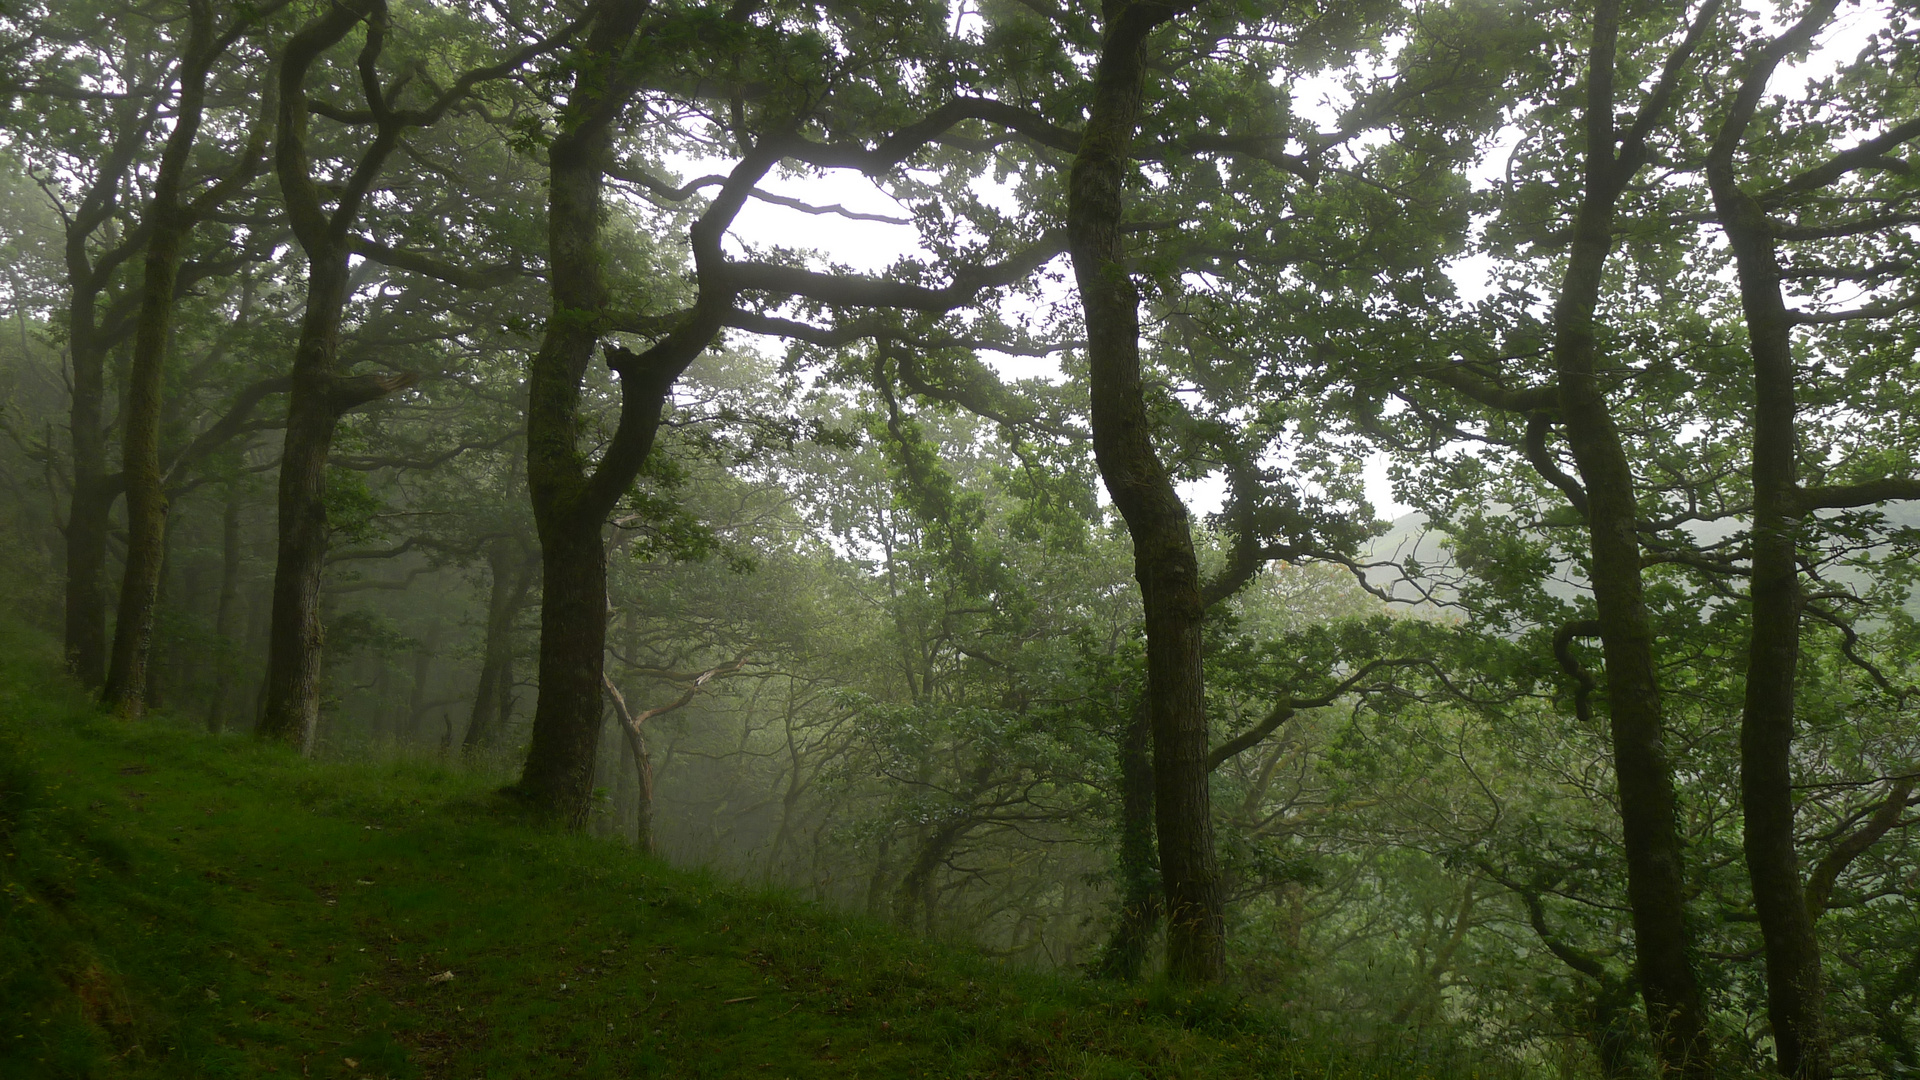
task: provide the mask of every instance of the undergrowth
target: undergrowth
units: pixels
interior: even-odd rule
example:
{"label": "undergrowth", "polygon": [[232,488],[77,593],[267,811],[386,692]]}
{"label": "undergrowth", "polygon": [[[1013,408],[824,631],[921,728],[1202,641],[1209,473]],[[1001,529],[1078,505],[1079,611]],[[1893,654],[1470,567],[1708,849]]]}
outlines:
{"label": "undergrowth", "polygon": [[1102,986],[1012,968],[785,897],[673,868],[602,840],[541,830],[507,815],[491,795],[499,779],[423,761],[311,762],[243,737],[215,737],[160,719],[128,724],[105,717],[62,677],[44,639],[0,627],[0,1052],[0,1077],[848,1077],[1091,1078],[1440,1076],[1445,1070],[1303,1040],[1226,994]]}

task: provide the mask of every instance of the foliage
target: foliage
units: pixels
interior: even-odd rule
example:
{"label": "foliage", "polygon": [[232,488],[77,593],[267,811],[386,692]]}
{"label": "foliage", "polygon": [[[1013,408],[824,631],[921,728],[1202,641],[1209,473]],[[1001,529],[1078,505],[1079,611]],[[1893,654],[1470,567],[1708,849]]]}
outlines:
{"label": "foliage", "polygon": [[[1122,256],[1143,301],[1141,396],[1155,449],[1196,508],[1214,824],[1229,898],[1231,979],[1218,997],[1071,988],[1026,971],[1098,969],[1130,896],[1159,882],[1152,853],[1126,852],[1125,754],[1146,665],[1137,553],[1095,475],[1085,322],[1057,251],[1108,9],[1089,3],[656,3],[619,62],[581,70],[572,36],[397,141],[357,217],[334,375],[405,374],[408,386],[340,417],[326,469],[322,766],[174,731],[108,729],[36,674],[7,677],[15,716],[67,716],[47,734],[20,720],[0,756],[0,832],[12,847],[4,998],[49,1003],[6,1035],[66,1071],[250,1075],[308,1053],[399,1074],[569,1059],[581,1067],[829,1070],[854,1039],[874,1070],[1082,1075],[1499,1069],[1611,1078],[1659,1069],[1639,991],[1606,643],[1596,637],[1595,534],[1556,347],[1591,139],[1592,34],[1617,22],[1611,108],[1624,132],[1673,61],[1672,99],[1645,124],[1646,160],[1622,187],[1595,287],[1592,388],[1621,450],[1694,956],[1723,1073],[1774,1069],[1765,955],[1747,857],[1741,735],[1754,616],[1755,330],[1705,164],[1757,51],[1809,11],[1822,26],[1767,85],[1732,165],[1765,209],[1790,320],[1796,483],[1828,500],[1792,527],[1800,611],[1788,787],[1799,875],[1827,890],[1815,927],[1840,1074],[1920,1070],[1916,549],[1915,24],[1910,3],[1825,6],[1200,3],[1147,41],[1150,80],[1126,168]],[[0,590],[17,620],[55,624],[89,468],[112,506],[141,246],[187,26],[180,3],[20,2],[0,15]],[[248,727],[270,635],[287,375],[309,284],[272,185],[249,184],[189,237],[165,371],[161,439],[169,515],[151,696],[220,730]],[[585,330],[565,451],[589,467],[655,418],[659,435],[604,513],[564,534],[607,554],[605,675],[645,724],[637,744],[609,723],[595,745],[596,831],[638,839],[643,811],[660,854],[871,917],[852,922],[496,819],[483,790],[525,752],[538,679],[542,540],[527,490],[529,373],[543,326]],[[589,8],[490,2],[391,4],[373,68],[405,111]],[[593,235],[604,309],[553,306],[549,173],[573,86],[627,78]],[[244,145],[305,5],[218,8],[263,19],[230,44],[191,174],[202,189]],[[365,23],[315,62],[309,137],[322,201],[339,199],[373,130],[360,78]],[[642,356],[713,312],[716,323],[652,414],[609,344]],[[654,992],[641,946],[596,952],[645,928],[685,987],[658,1041],[630,1007]],[[1002,963],[944,960],[876,924],[983,948]],[[1382,523],[1365,475],[1384,467],[1415,516]],[[811,252],[783,230],[800,215],[833,222],[843,248]],[[119,510],[98,511],[103,582],[122,557]],[[904,253],[865,274],[839,264],[884,234]],[[753,1035],[727,1050],[704,1024],[750,1008]],[[752,212],[700,230],[733,182]],[[818,195],[838,176],[886,212]],[[774,984],[820,1006],[769,1016]],[[100,374],[92,445],[84,409],[89,356]],[[454,746],[477,774],[412,761]],[[593,966],[591,1001],[550,989]],[[421,983],[435,957],[459,978]]]}
{"label": "foliage", "polygon": [[[12,1006],[0,1022],[0,1065],[35,1076],[248,1076],[301,1069],[322,1075],[424,1076],[450,1071],[638,1070],[721,1076],[767,1069],[789,1076],[1367,1076],[1381,1061],[1288,1035],[1276,1020],[1219,996],[1096,990],[1063,977],[1028,973],[772,893],[677,870],[589,838],[560,836],[516,822],[488,798],[492,778],[416,759],[325,765],[156,722],[135,729],[105,720],[52,674],[44,640],[9,630],[5,702],[0,704],[0,879],[7,916],[0,934],[0,981]],[[1467,1075],[1461,1058],[1426,1075]],[[250,831],[228,827],[239,818],[273,823]]]}

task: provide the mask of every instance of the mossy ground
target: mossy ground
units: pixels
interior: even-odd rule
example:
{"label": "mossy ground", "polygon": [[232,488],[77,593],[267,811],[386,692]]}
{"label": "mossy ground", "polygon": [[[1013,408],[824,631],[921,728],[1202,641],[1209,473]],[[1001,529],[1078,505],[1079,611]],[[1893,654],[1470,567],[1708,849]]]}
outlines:
{"label": "mossy ground", "polygon": [[242,737],[215,738],[161,718],[130,724],[108,718],[61,678],[44,638],[0,628],[0,1077],[873,1077],[1330,1077],[1403,1071],[1302,1043],[1226,996],[1095,986],[1067,977],[1022,972],[790,899],[673,868],[601,840],[546,831],[504,814],[491,794],[499,779],[418,761],[313,763]]}

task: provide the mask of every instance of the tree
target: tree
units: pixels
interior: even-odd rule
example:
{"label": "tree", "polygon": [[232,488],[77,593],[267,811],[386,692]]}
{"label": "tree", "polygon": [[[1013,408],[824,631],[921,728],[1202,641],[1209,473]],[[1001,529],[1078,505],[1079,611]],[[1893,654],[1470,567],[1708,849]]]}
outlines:
{"label": "tree", "polygon": [[128,508],[129,541],[114,640],[102,698],[120,714],[134,718],[142,714],[155,607],[164,564],[167,502],[161,465],[162,383],[185,244],[193,230],[245,187],[265,164],[265,124],[252,130],[224,174],[189,199],[192,159],[205,115],[211,75],[228,48],[270,11],[241,13],[224,30],[216,24],[216,13],[206,0],[189,0],[187,14],[189,33],[183,46],[171,126],[153,178],[153,190],[145,215],[145,253],[124,418],[122,473]]}
{"label": "tree", "polygon": [[[15,116],[15,123],[31,123],[49,137],[26,146],[44,191],[59,209],[65,233],[66,308],[63,321],[73,385],[69,413],[73,477],[66,526],[65,650],[71,670],[90,688],[104,682],[107,663],[107,554],[111,507],[119,493],[108,472],[108,435],[105,423],[107,356],[133,329],[131,296],[117,275],[144,245],[134,174],[166,96],[166,52],[140,14],[115,7],[103,12],[76,6],[66,12],[75,22],[42,18],[25,38],[46,43],[26,56],[35,94],[25,96],[34,113]],[[97,70],[125,88],[121,94],[104,92],[94,75]]]}
{"label": "tree", "polygon": [[1108,5],[1091,110],[1071,175],[1068,220],[1075,274],[1086,315],[1095,453],[1108,487],[1133,536],[1147,630],[1147,702],[1154,739],[1155,807],[1160,868],[1166,891],[1170,975],[1182,982],[1214,982],[1225,972],[1224,903],[1215,856],[1206,762],[1208,736],[1202,689],[1200,625],[1205,613],[1186,511],[1154,449],[1140,381],[1138,294],[1119,261],[1123,176],[1147,78],[1143,52],[1147,35],[1181,12],[1175,5],[1135,2]]}
{"label": "tree", "polygon": [[[751,5],[713,13],[651,13],[642,6],[609,2],[595,7],[567,62],[570,88],[549,147],[549,267],[554,306],[530,372],[527,473],[543,550],[540,696],[526,765],[511,791],[530,805],[577,826],[584,823],[602,717],[605,587],[604,521],[651,456],[663,405],[680,374],[728,327],[845,342],[876,332],[869,324],[822,329],[742,307],[743,294],[760,294],[771,306],[790,298],[818,305],[940,314],[967,306],[983,291],[1022,280],[1058,248],[1045,237],[995,264],[958,266],[942,288],[913,284],[925,269],[902,270],[901,281],[822,273],[769,261],[731,259],[721,241],[762,178],[784,160],[884,174],[970,116],[966,110],[937,110],[904,125],[873,150],[850,142],[820,144],[802,134],[808,124],[842,123],[861,134],[894,117],[843,109],[825,73],[838,68],[862,73],[836,94],[862,100],[882,72],[919,61],[889,34],[851,33],[868,55],[833,57],[821,37],[758,24]],[[687,229],[695,294],[685,309],[657,314],[613,309],[601,257],[601,210],[621,115],[648,79],[676,82],[682,65],[706,60],[710,49],[725,50],[782,89],[731,111],[723,130],[741,156],[730,172],[677,190],[641,171],[644,186],[684,198],[705,185],[719,188]],[[642,351],[609,344],[603,355],[620,382],[620,420],[599,459],[591,462],[581,447],[581,384],[600,339],[618,330],[653,339]],[[921,11],[904,4],[900,9],[862,13],[862,26],[928,27]],[[721,81],[721,91],[745,93],[737,82]]]}
{"label": "tree", "polygon": [[[1782,239],[1797,235],[1776,218],[1790,207],[1800,213],[1799,236],[1814,240],[1863,235],[1886,227],[1872,216],[1830,218],[1816,200],[1847,198],[1833,190],[1856,171],[1884,165],[1898,147],[1920,137],[1920,120],[1891,124],[1849,149],[1831,153],[1768,189],[1754,190],[1739,180],[1737,157],[1771,125],[1757,117],[1769,82],[1786,59],[1807,50],[1839,5],[1816,0],[1785,31],[1743,49],[1738,81],[1712,138],[1705,169],[1715,213],[1732,249],[1753,374],[1751,567],[1749,573],[1750,630],[1741,738],[1741,780],[1745,856],[1766,953],[1768,1012],[1783,1076],[1824,1080],[1833,1074],[1820,946],[1813,926],[1820,912],[1804,886],[1795,830],[1793,746],[1804,598],[1799,580],[1808,514],[1920,496],[1920,483],[1909,467],[1897,473],[1809,490],[1800,485],[1796,362],[1792,338],[1794,325],[1890,317],[1914,302],[1901,296],[1860,309],[1804,314],[1789,309],[1783,292]],[[1888,196],[1866,195],[1868,203],[1899,204],[1912,196],[1897,189]],[[1820,274],[1822,266],[1796,265],[1801,273]]]}
{"label": "tree", "polygon": [[[1665,123],[1700,42],[1718,16],[1719,4],[1708,0],[1684,26],[1684,35],[1668,50],[1658,77],[1623,130],[1615,114],[1622,15],[1617,4],[1595,6],[1583,83],[1581,175],[1572,187],[1574,207],[1566,260],[1549,323],[1551,380],[1512,392],[1449,366],[1428,374],[1494,408],[1529,414],[1528,457],[1586,521],[1596,618],[1573,633],[1601,638],[1606,661],[1608,699],[1635,930],[1637,975],[1663,1064],[1691,1075],[1709,1075],[1713,1068],[1705,1012],[1687,923],[1685,869],[1654,654],[1654,634],[1643,596],[1640,513],[1632,465],[1600,375],[1602,337],[1596,322],[1621,197],[1649,157],[1649,140]],[[1562,472],[1546,449],[1545,436],[1555,422],[1562,424],[1580,479]]]}
{"label": "tree", "polygon": [[[258,729],[262,737],[285,739],[310,753],[318,718],[323,630],[318,606],[326,546],[326,462],[337,424],[348,412],[415,384],[418,374],[346,375],[337,370],[342,317],[353,287],[351,260],[357,254],[402,260],[382,244],[362,242],[354,230],[388,160],[409,130],[433,125],[480,84],[512,75],[531,59],[559,44],[551,38],[523,44],[503,60],[461,72],[416,110],[398,107],[410,75],[383,85],[378,71],[390,20],[385,0],[363,0],[336,6],[305,24],[284,46],[275,75],[277,92],[274,164],[288,223],[307,259],[307,295],[292,366],[286,438],[279,471],[279,537],[265,707]],[[350,123],[372,125],[373,137],[351,161],[330,209],[318,179],[308,132],[310,113],[335,111],[311,105],[305,83],[322,56],[364,21],[366,37],[356,60],[365,112],[337,114]]]}

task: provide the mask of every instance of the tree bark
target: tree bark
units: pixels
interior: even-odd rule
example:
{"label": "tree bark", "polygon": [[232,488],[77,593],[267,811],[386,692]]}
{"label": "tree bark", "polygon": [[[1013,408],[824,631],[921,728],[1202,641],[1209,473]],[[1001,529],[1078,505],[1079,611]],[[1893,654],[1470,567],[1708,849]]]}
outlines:
{"label": "tree bark", "polygon": [[892,917],[901,928],[927,936],[933,936],[937,921],[938,893],[935,877],[940,867],[975,823],[970,816],[962,816],[925,832],[921,838],[910,866],[896,886]]}
{"label": "tree bark", "polygon": [[[406,742],[423,741],[418,739],[423,720],[436,704],[428,694],[433,664],[438,651],[439,629],[437,623],[415,649],[409,681],[405,719],[400,726]],[[380,661],[383,677],[393,668],[383,657]],[[441,748],[444,753],[451,736],[443,734]]]}
{"label": "tree bark", "polygon": [[104,703],[126,719],[138,718],[146,708],[144,693],[162,563],[169,501],[164,491],[160,455],[163,384],[175,299],[174,295],[184,244],[196,224],[182,193],[205,108],[207,83],[215,58],[214,15],[209,0],[193,0],[188,4],[189,35],[181,66],[173,126],[164,145],[148,210],[149,230],[124,419],[122,451],[129,538],[111,655],[102,696]]}
{"label": "tree bark", "polygon": [[1590,541],[1594,593],[1605,665],[1613,753],[1635,936],[1636,968],[1660,1055],[1667,1067],[1689,1077],[1712,1075],[1702,996],[1692,963],[1692,938],[1686,924],[1684,853],[1678,829],[1677,799],[1664,740],[1664,717],[1653,657],[1653,632],[1643,597],[1633,484],[1618,431],[1592,378],[1591,351],[1582,362],[1568,348],[1562,383],[1562,416],[1590,499]]}
{"label": "tree bark", "polygon": [[890,850],[891,844],[891,835],[883,833],[877,841],[873,868],[867,883],[865,913],[871,919],[885,919],[890,917],[888,899],[891,894],[892,863]]}
{"label": "tree bark", "polygon": [[258,735],[292,741],[303,754],[311,754],[318,721],[323,637],[319,595],[328,537],[325,501],[327,460],[339,418],[351,409],[412,384],[411,375],[346,378],[336,372],[342,314],[350,289],[348,234],[383,163],[399,142],[400,126],[384,119],[330,214],[323,209],[306,144],[308,105],[303,82],[313,63],[364,19],[369,29],[359,63],[371,70],[383,44],[385,0],[342,0],[303,27],[286,46],[277,76],[275,167],[289,221],[309,263],[306,302],[292,366],[289,405],[278,484],[278,536],[265,704]]}
{"label": "tree bark", "polygon": [[513,680],[513,626],[530,590],[535,563],[517,538],[503,537],[490,542],[487,549],[490,577],[488,612],[483,661],[476,687],[472,711],[462,744],[463,753],[472,755],[494,736],[508,718]]}
{"label": "tree bark", "polygon": [[600,530],[582,528],[543,536],[541,630],[539,653],[539,690],[530,746],[516,790],[538,808],[555,812],[570,829],[585,826],[602,717],[606,600],[606,558]]}
{"label": "tree bark", "polygon": [[107,474],[107,439],[104,418],[106,387],[106,354],[121,334],[103,327],[100,302],[115,268],[139,247],[138,229],[127,229],[117,244],[96,256],[88,247],[96,232],[117,213],[118,188],[143,145],[152,114],[130,93],[115,118],[113,143],[97,164],[97,174],[78,208],[66,221],[64,252],[69,291],[66,325],[72,384],[69,419],[74,476],[65,537],[66,575],[64,626],[64,649],[69,669],[89,689],[103,685],[107,666],[107,556],[111,509],[117,493]]}
{"label": "tree bark", "polygon": [[1542,893],[1537,889],[1522,887],[1496,874],[1492,875],[1520,896],[1528,912],[1530,925],[1546,949],[1582,977],[1591,987],[1581,1005],[1583,1034],[1594,1047],[1604,1080],[1630,1080],[1641,1072],[1633,1054],[1635,1021],[1633,1003],[1636,993],[1633,980],[1620,977],[1598,957],[1573,947],[1549,930]]}
{"label": "tree bark", "polygon": [[636,804],[636,845],[646,852],[653,853],[653,771],[645,737],[644,725],[648,720],[685,707],[712,678],[737,673],[747,663],[744,656],[729,663],[706,671],[693,678],[683,693],[672,702],[636,713],[629,708],[627,701],[609,677],[602,673],[602,685],[628,738],[628,744],[635,761],[639,782]]}
{"label": "tree bark", "polygon": [[231,701],[237,657],[246,644],[236,637],[240,603],[240,583],[243,564],[240,484],[229,485],[222,518],[222,570],[214,623],[217,657],[214,684],[207,720],[208,731],[216,734],[225,730]]}
{"label": "tree bark", "polygon": [[1098,976],[1132,982],[1141,977],[1161,916],[1161,884],[1154,838],[1154,785],[1151,714],[1144,695],[1135,704],[1118,741],[1117,754],[1120,777],[1120,813],[1117,861],[1121,891],[1115,924],[1094,973]]}
{"label": "tree bark", "polygon": [[1208,733],[1204,708],[1200,631],[1205,609],[1186,510],[1152,444],[1152,426],[1144,403],[1139,345],[1139,294],[1122,261],[1123,188],[1147,76],[1143,50],[1147,36],[1186,8],[1162,3],[1116,0],[1106,5],[1106,21],[1090,113],[1069,177],[1068,242],[1087,324],[1094,449],[1103,480],[1129,528],[1144,605],[1158,846],[1166,899],[1169,973],[1179,983],[1215,982],[1225,973],[1224,900],[1214,847],[1209,790]]}
{"label": "tree bark", "polygon": [[650,5],[642,0],[601,0],[572,59],[576,77],[549,152],[549,274],[553,306],[528,378],[527,479],[542,549],[542,602],[538,700],[527,762],[509,794],[576,829],[586,822],[600,725],[606,612],[605,553],[601,535],[607,516],[630,487],[651,452],[665,402],[677,377],[717,336],[737,289],[716,277],[725,261],[719,243],[726,227],[777,155],[757,151],[738,167],[691,230],[700,290],[694,309],[663,339],[639,355],[609,346],[606,359],[619,377],[622,402],[618,428],[596,467],[579,448],[581,384],[601,335],[608,301],[599,231],[606,169],[612,164],[615,123],[639,84],[623,59]]}
{"label": "tree bark", "polygon": [[67,667],[84,686],[97,687],[104,683],[107,659],[107,543],[114,493],[105,480],[106,438],[102,420],[105,358],[93,340],[91,302],[76,297],[69,312],[69,346],[73,383],[70,419],[74,476],[65,537],[66,571],[64,641]]}
{"label": "tree bark", "polygon": [[1744,854],[1766,954],[1768,1009],[1781,1074],[1806,1080],[1825,1080],[1833,1074],[1826,1030],[1821,953],[1804,893],[1795,838],[1792,765],[1801,599],[1798,577],[1798,552],[1802,521],[1796,505],[1795,393],[1789,330],[1770,233],[1759,207],[1746,198],[1744,206],[1720,211],[1736,258],[1755,377],[1754,387],[1749,649],[1740,743]]}
{"label": "tree bark", "polygon": [[[151,647],[164,650],[143,667],[144,677],[141,690],[143,709],[159,709],[164,707],[164,694],[169,685],[190,685],[190,674],[185,670],[176,641],[171,649],[159,644]],[[157,622],[169,603],[169,581],[172,570],[171,552],[172,541],[170,536],[163,536],[160,563],[149,622]],[[187,581],[189,594],[193,591],[192,578]]]}
{"label": "tree bark", "polygon": [[1584,193],[1575,218],[1572,246],[1553,315],[1552,358],[1558,381],[1560,414],[1586,493],[1594,597],[1605,664],[1611,735],[1635,940],[1636,971],[1659,1058],[1665,1068],[1689,1077],[1709,1077],[1713,1071],[1704,1002],[1694,969],[1692,937],[1687,925],[1684,856],[1654,657],[1654,633],[1643,595],[1635,481],[1596,370],[1599,353],[1596,318],[1619,195],[1641,162],[1642,143],[1629,139],[1617,158],[1613,87],[1618,3],[1598,5],[1588,72]]}
{"label": "tree bark", "polygon": [[601,0],[589,14],[592,24],[572,57],[576,78],[562,117],[562,129],[549,148],[549,276],[553,307],[530,371],[527,431],[527,479],[541,545],[542,597],[537,699],[530,746],[519,780],[508,791],[532,807],[576,829],[585,826],[602,716],[606,608],[604,510],[587,499],[588,465],[578,446],[580,385],[599,337],[595,319],[608,303],[599,234],[605,168],[611,163],[615,120],[636,88],[618,69],[620,55],[634,35],[647,3]]}
{"label": "tree bark", "polygon": [[1421,967],[1415,986],[1408,990],[1388,1020],[1388,1027],[1396,1029],[1403,1028],[1426,1004],[1441,1000],[1446,988],[1445,977],[1473,925],[1472,916],[1476,901],[1476,881],[1470,877],[1465,883],[1453,923],[1445,940],[1434,952],[1432,959]]}
{"label": "tree bark", "polygon": [[341,313],[347,294],[348,268],[343,250],[334,258],[310,258],[307,304],[292,373],[293,380],[278,481],[278,534],[269,645],[266,708],[259,734],[293,741],[303,753],[311,753],[318,717],[324,634],[319,598],[327,548],[326,467],[340,413],[331,401]]}
{"label": "tree bark", "polygon": [[1775,228],[1763,207],[1736,181],[1734,160],[1769,78],[1780,61],[1807,42],[1838,6],[1835,0],[1822,0],[1753,58],[1711,148],[1706,172],[1715,210],[1733,251],[1754,376],[1749,647],[1740,741],[1743,848],[1765,952],[1768,1015],[1780,1073],[1798,1080],[1828,1080],[1833,1072],[1826,1020],[1821,951],[1802,881],[1794,829],[1792,758],[1801,604],[1798,555],[1803,523],[1797,480],[1796,394],[1790,318],[1782,292]]}

